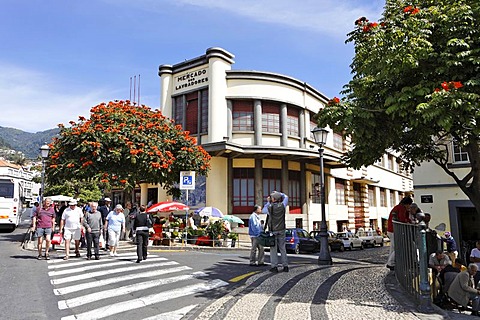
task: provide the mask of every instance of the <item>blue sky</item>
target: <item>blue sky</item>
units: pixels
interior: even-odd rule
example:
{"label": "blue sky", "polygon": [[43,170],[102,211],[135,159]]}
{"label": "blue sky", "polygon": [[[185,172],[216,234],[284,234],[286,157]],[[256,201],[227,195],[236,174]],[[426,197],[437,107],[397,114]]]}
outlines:
{"label": "blue sky", "polygon": [[307,82],[329,97],[338,96],[343,86],[351,79],[350,66],[353,55],[353,44],[345,44],[346,34],[354,28],[354,20],[363,15],[372,21],[379,20],[385,0],[114,0],[70,1],[60,0],[3,0],[0,12],[0,91],[1,106],[0,126],[17,128],[30,132],[42,131],[72,120],[76,121],[80,115],[88,117],[90,108],[101,102],[130,98],[130,77],[141,75],[140,103],[159,109],[160,82],[157,72],[160,64],[173,64],[202,55],[208,47],[221,47],[235,55],[234,70],[254,70],[280,73]]}

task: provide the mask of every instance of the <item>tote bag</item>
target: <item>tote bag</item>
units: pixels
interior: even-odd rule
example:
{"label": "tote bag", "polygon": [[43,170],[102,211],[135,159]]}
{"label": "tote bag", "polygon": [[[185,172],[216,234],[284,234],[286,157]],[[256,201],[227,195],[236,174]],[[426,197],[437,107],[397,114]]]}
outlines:
{"label": "tote bag", "polygon": [[272,234],[268,232],[262,232],[259,236],[259,242],[262,246],[269,247],[275,246],[275,236]]}

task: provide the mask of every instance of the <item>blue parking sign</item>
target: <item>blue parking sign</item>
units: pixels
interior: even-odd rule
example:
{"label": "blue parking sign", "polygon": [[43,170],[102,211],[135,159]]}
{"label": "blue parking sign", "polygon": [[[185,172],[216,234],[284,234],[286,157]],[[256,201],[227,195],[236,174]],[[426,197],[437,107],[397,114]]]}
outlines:
{"label": "blue parking sign", "polygon": [[180,189],[183,190],[194,190],[195,188],[195,171],[181,171],[180,174]]}
{"label": "blue parking sign", "polygon": [[186,185],[192,185],[193,183],[193,181],[192,176],[185,176],[181,177],[183,178],[183,184]]}

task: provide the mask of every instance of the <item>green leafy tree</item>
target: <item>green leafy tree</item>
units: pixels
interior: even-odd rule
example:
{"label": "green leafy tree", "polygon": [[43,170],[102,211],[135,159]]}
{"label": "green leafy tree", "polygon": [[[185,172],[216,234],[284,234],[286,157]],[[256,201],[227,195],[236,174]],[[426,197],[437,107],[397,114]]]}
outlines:
{"label": "green leafy tree", "polygon": [[[372,22],[364,17],[358,19],[347,41],[354,43],[355,55],[351,65],[353,78],[344,88],[342,100],[334,97],[316,117],[319,126],[329,125],[337,132],[342,132],[352,140],[352,146],[345,158],[345,162],[355,168],[372,164],[388,150],[400,152],[403,166],[407,169],[426,161],[433,161],[451,176],[480,212],[480,160],[479,156],[480,118],[480,1],[476,0],[387,0],[382,18],[377,22]],[[452,141],[461,146],[468,154],[470,162],[470,171],[465,175],[450,170],[449,165]]]}
{"label": "green leafy tree", "polygon": [[166,188],[169,193],[178,197],[180,193],[178,188],[172,186],[179,181],[180,171],[195,171],[200,175],[206,175],[209,169],[210,155],[200,146],[196,144],[196,139],[183,130],[171,120],[167,118],[158,110],[153,110],[145,106],[136,106],[127,101],[116,101],[97,105],[92,108],[90,118],[79,117],[79,122],[70,121],[70,128],[59,124],[60,130],[59,136],[52,141],[47,174],[49,181],[53,184],[72,179],[88,181],[98,180],[103,184],[115,187],[121,187],[127,190],[131,189],[139,182],[158,183]]}

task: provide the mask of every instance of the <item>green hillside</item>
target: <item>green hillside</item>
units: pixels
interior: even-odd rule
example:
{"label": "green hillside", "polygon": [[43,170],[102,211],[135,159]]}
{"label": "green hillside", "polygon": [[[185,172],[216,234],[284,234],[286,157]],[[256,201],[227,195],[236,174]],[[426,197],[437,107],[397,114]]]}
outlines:
{"label": "green hillside", "polygon": [[53,137],[59,132],[59,128],[33,133],[26,132],[18,129],[13,128],[1,127],[0,125],[0,148],[3,144],[7,147],[24,153],[25,157],[33,159],[38,157],[40,153],[39,149],[43,144],[51,142]]}
{"label": "green hillside", "polygon": [[12,148],[9,144],[4,141],[6,140],[2,140],[4,139],[0,137],[0,149],[12,149]]}

